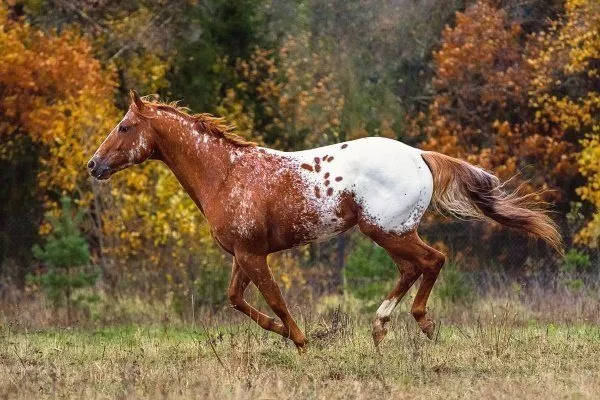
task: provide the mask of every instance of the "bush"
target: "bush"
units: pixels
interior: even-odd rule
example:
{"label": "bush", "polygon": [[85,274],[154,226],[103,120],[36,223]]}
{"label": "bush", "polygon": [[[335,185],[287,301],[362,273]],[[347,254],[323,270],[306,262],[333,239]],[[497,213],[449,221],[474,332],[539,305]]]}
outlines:
{"label": "bush", "polygon": [[563,271],[568,273],[581,272],[590,272],[592,265],[589,254],[584,253],[576,249],[570,249],[565,255],[563,260],[562,269]]}
{"label": "bush", "polygon": [[61,215],[57,218],[50,214],[46,215],[52,226],[52,233],[47,237],[43,246],[36,245],[32,248],[35,257],[42,261],[47,268],[46,272],[39,275],[28,275],[27,279],[28,283],[41,286],[45,291],[48,298],[56,309],[66,305],[68,322],[71,323],[73,307],[82,307],[85,303],[97,300],[96,294],[90,294],[85,289],[94,286],[99,275],[99,269],[89,265],[90,255],[87,243],[78,227],[81,222],[83,214],[72,210],[71,198],[65,197],[61,200],[62,206]]}
{"label": "bush", "polygon": [[345,275],[346,285],[345,290],[355,297],[362,300],[366,300],[378,303],[387,294],[394,282],[398,277],[397,269],[394,263],[384,249],[380,247],[370,240],[363,237],[356,237],[353,249],[348,256],[345,271]]}
{"label": "bush", "polygon": [[213,309],[216,309],[225,305],[228,303],[227,295],[230,276],[231,272],[231,268],[228,268],[218,265],[217,266],[204,268],[199,271],[200,275],[194,282],[197,295],[196,300],[196,306],[203,307],[209,307]]}
{"label": "bush", "polygon": [[465,274],[460,271],[454,263],[448,263],[446,267],[442,270],[440,283],[438,281],[436,292],[440,299],[444,303],[460,303],[465,304],[472,300],[473,296],[473,290],[470,282],[465,275]]}

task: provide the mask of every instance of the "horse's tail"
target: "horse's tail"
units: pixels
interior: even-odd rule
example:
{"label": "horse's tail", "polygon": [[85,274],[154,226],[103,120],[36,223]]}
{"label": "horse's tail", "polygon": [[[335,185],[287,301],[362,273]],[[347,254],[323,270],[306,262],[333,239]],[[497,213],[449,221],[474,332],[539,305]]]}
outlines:
{"label": "horse's tail", "polygon": [[434,208],[440,212],[448,212],[454,216],[481,219],[489,218],[505,226],[529,233],[542,239],[563,255],[562,239],[557,226],[553,221],[540,207],[543,203],[533,199],[536,193],[523,195],[519,194],[519,190],[512,192],[506,192],[504,186],[497,177],[464,161],[434,152],[423,152],[422,156],[432,172],[434,186],[432,204]]}

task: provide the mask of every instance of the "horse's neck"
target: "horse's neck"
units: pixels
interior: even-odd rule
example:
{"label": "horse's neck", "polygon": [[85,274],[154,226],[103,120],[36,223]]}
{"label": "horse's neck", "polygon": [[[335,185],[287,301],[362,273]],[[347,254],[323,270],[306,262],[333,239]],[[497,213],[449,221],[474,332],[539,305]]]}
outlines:
{"label": "horse's neck", "polygon": [[238,150],[223,139],[208,134],[196,131],[193,125],[184,124],[175,127],[171,126],[165,129],[160,129],[158,144],[161,160],[170,168],[184,188],[200,208],[204,212],[216,196],[219,188],[226,180],[233,165],[233,154]]}

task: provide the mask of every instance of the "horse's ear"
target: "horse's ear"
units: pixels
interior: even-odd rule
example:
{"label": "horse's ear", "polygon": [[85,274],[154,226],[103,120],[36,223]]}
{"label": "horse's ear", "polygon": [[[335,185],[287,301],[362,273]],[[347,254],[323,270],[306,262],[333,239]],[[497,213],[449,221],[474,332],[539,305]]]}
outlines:
{"label": "horse's ear", "polygon": [[130,92],[129,92],[132,103],[134,103],[138,109],[138,110],[142,111],[144,107],[144,103],[138,94],[135,90],[131,89]]}

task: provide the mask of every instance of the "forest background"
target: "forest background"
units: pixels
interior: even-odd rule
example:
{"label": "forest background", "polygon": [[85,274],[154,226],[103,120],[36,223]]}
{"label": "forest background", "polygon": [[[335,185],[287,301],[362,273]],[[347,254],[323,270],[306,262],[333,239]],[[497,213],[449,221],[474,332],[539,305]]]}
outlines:
{"label": "forest background", "polygon": [[[547,202],[565,237],[566,257],[560,257],[540,243],[495,226],[447,219],[428,213],[421,229],[423,238],[449,254],[450,262],[436,294],[445,301],[467,301],[491,285],[508,287],[519,295],[534,286],[572,295],[598,296],[600,216],[600,3],[594,0],[412,1],[238,0],[111,1],[105,0],[16,0],[0,2],[0,291],[4,319],[36,324],[126,322],[139,318],[140,303],[159,302],[165,313],[146,313],[144,318],[192,318],[200,312],[212,313],[225,307],[231,259],[214,244],[206,221],[164,165],[151,161],[114,176],[107,185],[91,180],[84,165],[127,108],[129,88],[186,106],[196,112],[212,112],[236,124],[239,134],[262,145],[290,152],[368,136],[384,136],[467,160],[488,169],[525,192],[543,191],[537,198]],[[269,258],[275,273],[292,302],[338,295],[359,300],[362,308],[373,310],[397,277],[394,266],[382,250],[352,231],[328,242],[302,247]],[[41,313],[34,303],[45,309],[52,305],[53,313]],[[117,305],[131,300],[130,308]]]}

